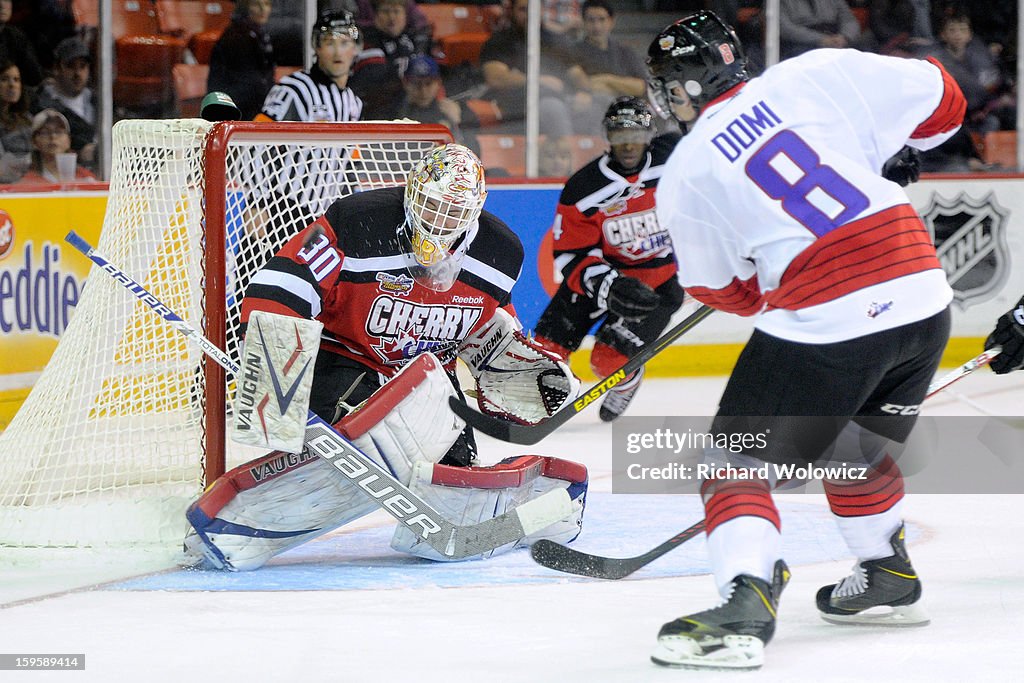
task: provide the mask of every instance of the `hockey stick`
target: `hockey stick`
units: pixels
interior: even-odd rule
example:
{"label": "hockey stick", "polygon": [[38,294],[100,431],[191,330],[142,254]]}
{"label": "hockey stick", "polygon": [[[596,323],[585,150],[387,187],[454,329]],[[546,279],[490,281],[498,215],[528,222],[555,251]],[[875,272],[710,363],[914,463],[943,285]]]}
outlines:
{"label": "hockey stick", "polygon": [[711,314],[715,310],[705,304],[697,310],[630,359],[619,369],[592,387],[570,404],[564,406],[544,421],[534,425],[520,425],[479,412],[453,397],[448,400],[453,411],[475,429],[503,441],[525,445],[535,444],[543,439],[625,379],[656,355]]}
{"label": "hockey stick", "polygon": [[[567,491],[559,488],[523,504],[509,512],[477,524],[462,526],[454,525],[340,434],[330,424],[309,411],[306,425],[305,444],[309,451],[326,461],[366,495],[372,498],[387,512],[440,553],[450,559],[460,559],[476,555],[518,540],[571,514],[572,506]],[[180,333],[197,345],[227,371],[237,375],[240,369],[230,356],[207,339],[132,278],[96,251],[72,230],[65,239],[141,301],[150,307]]]}
{"label": "hockey stick", "polygon": [[638,556],[626,558],[611,558],[582,552],[547,539],[542,539],[531,545],[531,556],[538,564],[559,571],[585,576],[614,580],[626,577],[704,531],[704,520],[701,520],[654,548]]}
{"label": "hockey stick", "polygon": [[928,387],[926,395],[926,399],[938,393],[957,381],[988,364],[1001,353],[1002,348],[998,345],[984,351],[978,355],[947,374],[935,379]]}
{"label": "hockey stick", "polygon": [[[654,548],[638,556],[626,558],[612,558],[586,553],[546,539],[539,540],[531,546],[531,556],[538,564],[558,571],[596,578],[615,580],[626,577],[696,536],[704,530],[703,519]],[[955,382],[987,364],[1001,352],[1001,347],[994,346],[945,375],[936,379],[929,385],[925,400],[945,389]]]}

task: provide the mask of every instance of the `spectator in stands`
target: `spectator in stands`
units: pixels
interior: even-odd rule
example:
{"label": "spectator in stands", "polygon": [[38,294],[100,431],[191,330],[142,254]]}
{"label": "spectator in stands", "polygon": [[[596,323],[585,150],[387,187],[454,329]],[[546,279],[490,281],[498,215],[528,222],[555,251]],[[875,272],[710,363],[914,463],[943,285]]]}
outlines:
{"label": "spectator in stands", "polygon": [[575,40],[583,28],[584,21],[579,0],[542,0],[543,15],[542,20],[543,27],[552,33],[565,36]]}
{"label": "spectator in stands", "polygon": [[[27,184],[56,183],[62,182],[58,169],[57,155],[71,151],[71,131],[69,121],[56,109],[45,109],[34,116],[32,122],[32,143],[33,147],[31,168],[22,178],[20,182]],[[74,174],[77,180],[95,180],[95,175],[78,165]]]}
{"label": "spectator in stands", "polygon": [[861,32],[860,24],[845,0],[780,0],[780,25],[781,57],[785,59],[816,48],[836,48],[853,47],[861,49],[871,48],[871,42]]}
{"label": "spectator in stands", "polygon": [[430,40],[429,35],[412,33],[408,30],[406,0],[374,0],[375,15],[373,25],[365,30],[363,48],[354,65],[351,86],[353,90],[364,102],[363,118],[367,120],[395,119],[404,93],[402,79],[412,56],[429,52]]}
{"label": "spectator in stands", "polygon": [[274,0],[274,9],[272,15],[264,27],[265,31],[269,34],[274,53],[274,60],[277,65],[304,66],[304,43],[303,39],[304,27],[303,14],[306,0]]}
{"label": "spectator in stands", "polygon": [[970,20],[967,16],[954,14],[941,17],[938,27],[938,43],[930,54],[941,63],[957,82],[967,100],[967,117],[964,122],[974,131],[985,132],[1001,129],[1001,121],[1014,121],[1015,113],[1012,102],[1006,95],[1006,85],[992,56],[984,44],[973,36]]}
{"label": "spectator in stands", "polygon": [[[527,56],[526,33],[528,0],[512,0],[507,7],[508,27],[494,32],[482,47],[480,60],[487,90],[481,98],[493,100],[500,111],[502,120],[511,124],[505,132],[520,135],[523,131],[522,122],[525,117],[526,60]],[[572,114],[568,102],[573,101],[575,111],[585,110],[591,102],[588,94],[580,92],[575,98],[567,75],[571,46],[563,37],[541,28],[540,98],[539,113],[541,133],[557,137],[572,134]]]}
{"label": "spectator in stands", "polygon": [[914,56],[933,44],[929,6],[927,0],[872,0],[869,9],[869,26],[878,43],[879,54],[906,57]]}
{"label": "spectator in stands", "polygon": [[265,29],[272,13],[272,0],[239,0],[230,23],[216,43],[211,54],[207,90],[226,92],[238,106],[242,120],[251,120],[258,114],[267,94],[274,83],[275,62],[270,35]]}
{"label": "spectator in stands", "polygon": [[19,67],[11,60],[0,61],[0,183],[14,183],[28,170],[31,160],[31,135],[32,121],[28,113],[29,109],[26,91],[22,84]]}
{"label": "spectator in stands", "polygon": [[32,42],[35,53],[39,60],[44,71],[52,69],[55,64],[54,50],[65,39],[75,36],[78,31],[73,10],[74,0],[33,0],[26,20],[20,25]]}
{"label": "spectator in stands", "polygon": [[71,149],[78,154],[78,163],[89,168],[95,168],[97,153],[97,143],[96,114],[98,106],[96,94],[89,86],[91,67],[91,53],[80,39],[73,37],[64,40],[55,48],[53,78],[45,80],[38,94],[33,110],[54,109],[63,114],[70,124],[71,136]]}
{"label": "spectator in stands", "polygon": [[13,0],[0,0],[0,61],[9,60],[18,65],[24,86],[36,87],[42,81],[43,73],[33,47],[27,36],[18,28],[9,24],[13,9]]}
{"label": "spectator in stands", "polygon": [[[912,56],[929,45],[930,41],[914,34],[918,27],[916,11],[912,0],[871,0],[871,4],[867,11],[867,21],[872,33],[879,43],[879,53],[902,57]],[[931,32],[931,19],[926,12],[927,25]]]}
{"label": "spectator in stands", "polygon": [[447,126],[457,141],[466,145],[466,137],[461,129],[464,119],[469,126],[475,127],[479,125],[471,111],[462,109],[458,103],[448,98],[440,96],[442,81],[438,65],[430,56],[418,55],[411,59],[403,77],[404,98],[397,112],[397,118],[406,118],[424,123],[437,123]]}
{"label": "spectator in stands", "polygon": [[[364,31],[374,25],[376,11],[373,0],[354,0],[355,10],[347,6],[353,0],[328,0],[327,4],[336,9],[346,9],[355,13],[357,23]],[[427,16],[418,6],[414,0],[406,0],[406,12],[409,32],[415,35],[425,35],[429,38],[431,34],[431,27]],[[335,5],[344,5],[339,7]]]}
{"label": "spectator in stands", "polygon": [[588,93],[592,99],[590,106],[577,121],[576,132],[592,135],[603,134],[602,120],[605,111],[612,101],[621,96],[645,97],[647,72],[644,61],[635,50],[611,37],[615,24],[614,10],[608,0],[588,0],[583,4],[584,39],[575,45],[571,58],[573,64],[568,71],[569,78],[577,90]]}
{"label": "spectator in stands", "polygon": [[540,141],[538,153],[538,177],[566,178],[573,174],[573,167],[572,144],[571,139],[566,137],[559,138],[545,138]]}
{"label": "spectator in stands", "polygon": [[570,78],[579,79],[586,84],[587,91],[603,93],[613,99],[622,96],[644,97],[646,90],[646,67],[642,57],[634,50],[611,36],[615,23],[614,9],[608,0],[588,0],[583,4],[584,39],[576,45],[573,54],[573,66],[570,70]]}

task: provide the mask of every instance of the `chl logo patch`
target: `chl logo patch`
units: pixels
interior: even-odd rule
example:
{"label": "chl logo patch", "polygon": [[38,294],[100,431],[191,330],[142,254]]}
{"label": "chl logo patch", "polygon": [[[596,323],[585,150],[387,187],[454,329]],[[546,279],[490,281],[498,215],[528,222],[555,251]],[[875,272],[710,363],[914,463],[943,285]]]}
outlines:
{"label": "chl logo patch", "polygon": [[921,214],[936,245],[938,256],[954,293],[954,299],[962,309],[986,299],[1005,284],[1008,278],[1010,257],[1006,239],[1006,231],[1011,212],[999,205],[991,192],[980,200],[973,198],[962,192],[951,200],[934,193],[929,206]]}

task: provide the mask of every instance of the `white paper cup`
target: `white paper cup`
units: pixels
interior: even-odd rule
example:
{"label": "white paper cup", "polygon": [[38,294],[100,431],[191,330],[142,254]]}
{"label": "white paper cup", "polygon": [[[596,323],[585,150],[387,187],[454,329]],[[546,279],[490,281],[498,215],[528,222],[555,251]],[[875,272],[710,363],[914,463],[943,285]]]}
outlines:
{"label": "white paper cup", "polygon": [[63,182],[70,182],[75,180],[76,176],[77,158],[77,154],[73,152],[67,153],[57,153],[56,158],[59,179]]}

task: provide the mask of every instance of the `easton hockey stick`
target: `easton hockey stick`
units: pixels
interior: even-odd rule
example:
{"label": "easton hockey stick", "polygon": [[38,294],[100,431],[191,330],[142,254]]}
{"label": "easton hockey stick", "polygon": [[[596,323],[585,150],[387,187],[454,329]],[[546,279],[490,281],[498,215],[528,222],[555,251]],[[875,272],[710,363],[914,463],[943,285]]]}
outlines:
{"label": "easton hockey stick", "polygon": [[[314,413],[308,412],[304,442],[309,451],[327,462],[387,512],[440,553],[450,559],[460,559],[476,555],[518,540],[571,514],[572,506],[567,490],[559,488],[521,505],[511,511],[480,523],[464,526],[454,525]],[[184,336],[197,345],[228,372],[238,375],[239,367],[230,356],[207,339],[132,278],[97,252],[83,239],[72,231],[67,235],[66,240]]]}
{"label": "easton hockey stick", "polygon": [[544,421],[534,425],[520,425],[479,412],[453,397],[449,399],[452,410],[475,429],[503,441],[525,445],[536,444],[598,399],[613,387],[624,380],[660,352],[711,314],[715,310],[705,304],[697,310],[630,359],[619,369],[592,387],[571,403],[564,406]]}
{"label": "easton hockey stick", "polygon": [[957,381],[988,364],[1001,353],[1002,348],[998,345],[984,351],[975,357],[943,376],[935,379],[928,387],[926,395],[926,399],[938,393]]}
{"label": "easton hockey stick", "polygon": [[[539,540],[531,546],[531,556],[538,564],[558,571],[596,578],[615,580],[626,577],[698,535],[705,529],[703,519],[654,548],[638,556],[626,558],[613,558],[590,554],[546,539]],[[994,346],[945,375],[934,380],[928,387],[926,400],[976,370],[986,365],[1001,352],[1001,347]]]}

